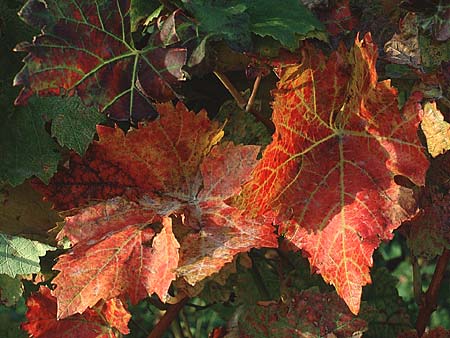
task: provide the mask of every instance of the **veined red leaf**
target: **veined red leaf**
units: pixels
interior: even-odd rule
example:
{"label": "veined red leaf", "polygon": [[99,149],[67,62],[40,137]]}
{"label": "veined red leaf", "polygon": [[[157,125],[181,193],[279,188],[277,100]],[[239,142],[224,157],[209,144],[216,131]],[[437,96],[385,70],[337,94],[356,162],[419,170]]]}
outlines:
{"label": "veined red leaf", "polygon": [[186,196],[194,195],[199,189],[193,187],[201,181],[198,175],[198,168],[203,158],[221,138],[223,133],[218,124],[209,120],[204,110],[196,114],[189,111],[181,102],[174,106],[170,103],[157,104],[157,110],[160,116],[157,120],[150,122],[147,127],[143,123],[139,129],[134,129],[125,134],[121,129],[98,126],[99,141],[92,144],[83,158],[73,153],[70,159],[70,168],[61,168],[47,186],[35,180],[35,187],[45,194],[46,198],[52,201],[57,209],[64,210],[85,205],[89,200],[103,200],[117,196],[125,196],[132,200],[147,193],[165,190],[176,191]]}
{"label": "veined red leaf", "polygon": [[[237,208],[227,205],[224,201],[231,197],[240,193],[242,184],[249,180],[252,169],[256,164],[256,157],[260,148],[256,146],[235,146],[231,143],[226,143],[215,147],[202,163],[200,169],[203,180],[203,187],[194,203],[190,203],[186,209],[188,222],[196,221],[190,226],[200,228],[200,231],[190,234],[184,238],[181,244],[180,262],[177,274],[183,277],[192,285],[220,270],[226,263],[231,262],[237,253],[246,252],[253,248],[270,247],[277,247],[277,241],[270,218],[259,217],[255,218],[250,217]],[[193,220],[188,216],[194,216]]]}
{"label": "veined red leaf", "polygon": [[[32,337],[53,338],[109,338],[120,337],[119,332],[125,334],[130,333],[127,324],[131,316],[125,308],[119,299],[112,299],[101,306],[97,305],[95,309],[88,309],[82,314],[77,314],[65,319],[57,320],[56,299],[47,287],[41,286],[38,293],[31,296],[27,299],[27,304],[28,310],[26,314],[28,321],[22,325],[22,328],[28,332]],[[110,312],[114,309],[114,315]],[[120,322],[116,319],[120,317]]]}
{"label": "veined red leaf", "polygon": [[25,86],[15,102],[22,104],[34,93],[41,95],[59,95],[61,90],[68,91],[75,90],[86,104],[96,106],[115,120],[139,120],[156,115],[151,100],[166,101],[174,96],[173,86],[179,81],[185,79],[181,68],[186,63],[186,48],[167,47],[160,41],[151,38],[148,45],[141,49],[135,47],[131,36],[130,25],[130,0],[108,1],[99,1],[83,0],[79,1],[29,0],[20,12],[21,17],[28,23],[42,30],[43,34],[36,36],[32,43],[20,43],[15,50],[29,53],[25,60],[25,66],[16,76],[13,84]]}
{"label": "veined red leaf", "polygon": [[245,202],[248,208],[261,212],[275,208],[282,222],[279,232],[307,255],[313,268],[328,282],[334,284],[338,293],[346,302],[353,313],[358,313],[362,286],[370,282],[369,268],[372,264],[372,254],[382,240],[391,239],[393,230],[411,215],[399,203],[402,193],[402,188],[394,183],[394,175],[408,176],[416,185],[423,185],[428,162],[417,136],[420,106],[414,95],[401,112],[397,110],[397,92],[388,81],[378,82],[375,67],[377,56],[377,48],[368,33],[361,42],[358,38],[349,53],[342,47],[327,59],[321,52],[309,46],[304,50],[302,64],[285,68],[275,94],[273,119],[276,129],[272,142],[266,149],[254,172],[254,177],[244,190]]}
{"label": "veined red leaf", "polygon": [[[170,284],[175,278],[174,272],[178,262],[178,244],[172,232],[171,218],[162,218],[163,229],[156,235],[154,230],[142,224],[132,224],[133,214],[128,217],[130,224],[119,230],[113,230],[103,235],[98,235],[86,241],[80,242],[67,254],[61,255],[53,269],[61,271],[53,281],[57,286],[54,293],[58,300],[58,318],[64,318],[76,313],[83,313],[86,308],[94,306],[101,298],[106,300],[123,295],[128,296],[133,304],[155,292],[161,299],[165,299]],[[110,214],[103,217],[99,217],[97,226],[107,230],[111,217],[113,222],[127,216]],[[83,213],[89,213],[94,207],[97,212],[97,206],[84,209]]]}
{"label": "veined red leaf", "polygon": [[[95,205],[73,210],[58,238],[68,237],[73,247],[69,253],[61,256],[53,269],[61,271],[54,281],[56,285],[55,295],[58,299],[58,317],[62,318],[75,313],[80,313],[101,299],[105,300],[124,295],[134,303],[154,292],[164,300],[171,282],[177,274],[193,284],[218,271],[238,253],[265,246],[277,247],[277,237],[270,217],[249,218],[243,211],[225,202],[240,193],[242,184],[248,181],[255,166],[259,146],[236,146],[231,143],[215,145],[224,134],[216,123],[211,122],[204,111],[196,115],[188,110],[180,103],[175,107],[170,103],[158,105],[160,118],[126,134],[118,128],[98,127],[99,141],[91,145],[84,158],[73,157],[69,167],[61,170],[51,181],[49,186],[38,185],[39,189],[61,208],[85,206],[87,202],[98,201]],[[171,214],[185,221],[176,223],[177,229],[172,233]],[[159,233],[151,224],[162,220],[163,228]],[[182,243],[183,260],[178,260],[178,241]],[[72,201],[65,197],[70,193]]]}

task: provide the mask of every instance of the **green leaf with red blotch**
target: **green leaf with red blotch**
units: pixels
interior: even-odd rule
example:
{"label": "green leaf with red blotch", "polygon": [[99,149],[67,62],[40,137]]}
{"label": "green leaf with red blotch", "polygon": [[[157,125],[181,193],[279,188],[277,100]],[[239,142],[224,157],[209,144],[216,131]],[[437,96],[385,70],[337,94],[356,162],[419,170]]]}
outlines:
{"label": "green leaf with red blotch", "polygon": [[[66,225],[57,238],[67,237],[74,247],[69,253],[61,256],[53,269],[61,271],[53,281],[57,286],[55,294],[58,300],[58,317],[62,318],[84,310],[102,300],[124,295],[134,303],[154,292],[164,300],[171,282],[176,274],[193,284],[218,271],[238,253],[248,251],[252,248],[266,246],[277,247],[277,238],[269,217],[250,218],[241,211],[225,202],[240,193],[242,184],[249,180],[259,150],[258,146],[236,146],[230,143],[214,146],[223,135],[221,128],[207,118],[206,112],[195,114],[180,103],[175,107],[170,103],[158,105],[160,118],[126,134],[118,128],[98,127],[99,141],[92,144],[84,158],[73,156],[67,168],[62,169],[51,181],[49,186],[37,185],[39,189],[61,208],[82,207],[97,200],[97,204],[72,211],[73,216],[66,218]],[[163,218],[163,227],[160,233],[153,224]],[[175,224],[173,233],[170,215],[181,216]],[[181,256],[178,261],[178,242],[182,243]],[[80,184],[85,184],[88,190],[80,189]]]}
{"label": "green leaf with red blotch", "polygon": [[258,213],[274,208],[282,222],[280,232],[307,256],[314,270],[322,275],[325,281],[334,284],[338,293],[346,302],[352,312],[356,314],[359,310],[362,286],[370,282],[369,268],[372,264],[372,254],[381,241],[392,237],[392,231],[400,225],[401,221],[407,219],[414,208],[414,201],[406,189],[395,184],[394,175],[408,176],[415,184],[422,185],[429,164],[417,136],[419,120],[417,97],[413,96],[400,113],[397,107],[397,94],[388,81],[378,82],[375,67],[378,49],[367,34],[362,41],[358,39],[349,53],[342,47],[327,59],[321,52],[309,46],[304,49],[302,64],[286,67],[283,71],[275,95],[273,119],[276,129],[272,142],[266,149],[261,160],[255,170],[253,180],[244,188],[245,204]]}
{"label": "green leaf with red blotch", "polygon": [[26,103],[32,92],[42,96],[51,95],[59,95],[64,92],[76,91],[86,105],[94,105],[114,119],[122,121],[130,119],[134,121],[155,116],[152,100],[164,101],[174,97],[173,86],[185,78],[181,69],[186,61],[186,49],[172,46],[166,48],[161,39],[161,34],[157,29],[146,46],[141,49],[135,46],[130,29],[130,0],[115,1],[103,0],[94,1],[88,0],[77,1],[29,0],[19,13],[23,20],[33,26],[42,29],[43,33],[35,38],[32,43],[23,42],[16,46],[16,50],[30,53],[24,58],[25,66],[16,76],[13,84],[25,86],[16,101],[20,104]]}
{"label": "green leaf with red blotch", "polygon": [[320,337],[351,337],[367,330],[367,326],[366,322],[353,316],[343,302],[335,293],[322,293],[315,288],[311,288],[298,293],[297,289],[293,294],[287,296],[286,301],[273,302],[266,305],[256,305],[247,309],[238,320],[238,331],[239,337],[244,337],[248,338],[255,337],[303,337],[307,338]]}
{"label": "green leaf with red blotch", "polygon": [[57,320],[56,298],[51,295],[51,291],[47,287],[41,286],[38,293],[34,294],[27,299],[27,304],[28,310],[26,314],[28,321],[22,325],[22,328],[28,332],[31,336],[38,338],[106,338],[121,337],[120,333],[125,334],[130,333],[127,325],[131,316],[119,299],[112,299],[103,304],[98,304],[93,309],[88,309],[82,314],[77,314],[65,319]]}

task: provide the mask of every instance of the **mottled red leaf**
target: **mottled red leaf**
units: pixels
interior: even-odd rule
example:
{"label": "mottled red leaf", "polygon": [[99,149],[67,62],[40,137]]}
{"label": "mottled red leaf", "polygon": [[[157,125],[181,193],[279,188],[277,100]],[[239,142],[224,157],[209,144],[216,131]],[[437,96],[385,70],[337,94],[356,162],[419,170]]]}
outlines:
{"label": "mottled red leaf", "polygon": [[[163,229],[156,235],[154,230],[146,226],[145,220],[142,224],[136,224],[134,213],[141,211],[135,203],[132,207],[127,206],[127,213],[123,214],[122,210],[110,208],[109,214],[98,216],[95,221],[88,215],[93,212],[97,215],[99,205],[84,209],[80,215],[90,218],[90,222],[96,222],[98,227],[106,230],[110,224],[120,223],[124,228],[115,230],[114,226],[107,234],[96,234],[81,241],[69,253],[60,256],[53,269],[61,271],[53,281],[57,286],[54,293],[58,300],[58,318],[64,318],[75,313],[83,313],[86,308],[94,306],[101,298],[106,300],[123,295],[128,296],[132,303],[136,303],[143,298],[155,292],[161,299],[165,299],[170,284],[175,278],[174,272],[178,262],[178,244],[172,232],[171,218],[162,218]],[[117,199],[100,204],[107,210],[108,204],[124,202]],[[130,223],[124,224],[125,219]]]}
{"label": "mottled red leaf", "polygon": [[346,307],[344,302],[334,293],[321,293],[316,289],[312,288],[301,292],[296,292],[286,297],[286,301],[275,302],[266,306],[261,305],[248,309],[239,319],[239,337],[248,338],[252,337],[256,338],[271,337],[302,337],[306,338],[321,337],[352,337],[360,335],[367,330],[367,326],[366,322],[353,316]]}
{"label": "mottled red leaf", "polygon": [[[228,143],[214,146],[223,135],[222,129],[208,119],[205,111],[196,115],[185,108],[181,103],[175,107],[170,103],[158,105],[160,118],[126,134],[118,128],[98,127],[99,140],[91,145],[83,159],[73,157],[68,168],[62,169],[51,181],[49,186],[37,185],[48,197],[60,207],[78,207],[97,201],[95,205],[72,210],[58,239],[67,237],[73,246],[72,250],[61,256],[53,269],[61,271],[53,281],[56,285],[55,295],[58,299],[58,317],[62,318],[74,313],[80,313],[101,299],[105,300],[124,295],[134,303],[154,292],[164,300],[175,273],[193,284],[218,271],[238,253],[265,246],[272,247],[278,246],[271,217],[250,218],[237,208],[225,203],[240,193],[242,184],[249,180],[259,151],[258,146],[238,146]],[[180,217],[184,222],[177,222],[175,231],[183,247],[182,261],[178,261],[178,242],[172,231],[171,215]],[[162,218],[163,228],[159,233],[157,224]],[[66,197],[69,193],[72,201]]]}
{"label": "mottled red leaf", "polygon": [[125,134],[120,128],[97,127],[100,141],[91,145],[83,158],[75,154],[70,157],[69,168],[61,168],[47,186],[36,180],[34,185],[39,191],[43,192],[48,200],[52,201],[57,209],[64,210],[84,205],[91,200],[103,200],[117,196],[124,196],[134,199],[146,193],[160,191],[164,188],[188,196],[199,190],[193,187],[200,182],[197,176],[198,168],[203,158],[224,134],[218,124],[209,120],[204,110],[197,114],[190,112],[181,102],[174,106],[170,103],[156,105],[160,118]]}
{"label": "mottled red leaf", "polygon": [[313,268],[328,282],[334,284],[338,293],[346,302],[353,313],[358,313],[362,286],[370,282],[369,268],[372,264],[372,254],[382,240],[391,238],[393,230],[410,215],[403,205],[411,206],[412,202],[394,182],[394,175],[404,175],[418,185],[423,185],[428,162],[417,136],[420,106],[413,95],[401,113],[397,110],[397,92],[388,81],[378,82],[375,68],[377,49],[368,33],[361,42],[358,38],[349,53],[342,47],[327,59],[321,52],[310,46],[304,49],[302,64],[287,67],[284,71],[275,94],[273,120],[277,128],[272,142],[266,149],[254,172],[254,178],[245,188],[246,206],[258,212],[274,208],[279,214],[282,224],[279,232],[307,255]]}
{"label": "mottled red leaf", "polygon": [[[110,338],[119,337],[119,332],[126,334],[129,332],[127,324],[131,316],[118,299],[113,299],[107,302],[103,305],[98,305],[92,309],[88,309],[82,314],[77,314],[65,319],[57,320],[56,299],[48,288],[41,286],[38,293],[34,294],[27,299],[27,304],[28,310],[26,314],[28,321],[22,325],[22,328],[28,332],[31,336],[38,338]],[[112,316],[111,309],[116,313]]]}
{"label": "mottled red leaf", "polygon": [[151,38],[149,43],[141,49],[135,46],[131,36],[130,25],[130,0],[93,2],[89,0],[74,1],[64,1],[48,0],[44,3],[39,0],[29,0],[19,14],[24,20],[37,28],[42,29],[43,33],[35,38],[31,44],[26,42],[18,44],[15,50],[29,53],[25,59],[25,66],[15,78],[14,84],[25,86],[15,102],[22,104],[34,93],[41,95],[58,95],[63,91],[76,90],[84,102],[89,105],[93,104],[116,120],[140,120],[147,117],[155,117],[152,100],[165,101],[174,96],[173,86],[185,77],[181,69],[186,61],[186,48],[166,47],[161,41]]}
{"label": "mottled red leaf", "polygon": [[[235,207],[227,205],[224,201],[229,198],[240,193],[242,184],[249,180],[260,147],[254,146],[237,147],[230,143],[226,143],[215,147],[202,163],[200,168],[203,179],[203,188],[198,195],[197,200],[189,205],[186,211],[188,215],[195,216],[194,220],[199,223],[190,225],[194,227],[199,227],[200,231],[187,235],[181,244],[180,265],[177,271],[178,275],[183,277],[192,285],[218,271],[227,263],[232,261],[234,256],[238,253],[248,251],[253,248],[270,247],[277,247],[277,242],[270,218],[259,217],[255,218],[250,217]],[[193,221],[188,218],[189,223]]]}

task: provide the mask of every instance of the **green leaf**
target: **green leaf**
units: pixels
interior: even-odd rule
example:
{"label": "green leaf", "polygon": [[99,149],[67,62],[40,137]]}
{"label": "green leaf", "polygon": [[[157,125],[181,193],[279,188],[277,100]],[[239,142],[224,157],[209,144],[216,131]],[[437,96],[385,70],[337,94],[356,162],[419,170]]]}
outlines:
{"label": "green leaf", "polygon": [[367,302],[363,304],[360,317],[366,320],[369,324],[369,330],[365,333],[364,337],[375,337],[395,338],[401,332],[412,328],[411,322],[407,310],[407,306],[398,294],[396,287],[397,278],[393,277],[386,268],[378,268],[371,275],[374,282],[363,289],[363,299]]}
{"label": "green leaf", "polygon": [[281,3],[271,0],[247,0],[248,8],[248,13],[250,17],[251,27],[252,32],[263,37],[269,36],[279,41],[287,48],[294,50],[298,48],[298,41],[304,39],[313,37],[323,41],[327,41],[327,36],[323,25],[299,0],[286,0]]}
{"label": "green leaf", "polygon": [[[137,30],[139,22],[146,19],[150,16],[155,12],[161,11],[162,7],[158,1],[152,0],[131,0],[130,11],[130,17],[131,31],[133,32]],[[159,16],[159,12],[156,16]]]}
{"label": "green leaf", "polygon": [[20,237],[0,234],[0,273],[5,274],[13,278],[17,275],[24,274],[36,273],[40,271],[39,257],[45,255],[47,251],[52,251],[57,249],[45,244]]}
{"label": "green leaf", "polygon": [[428,37],[422,34],[419,34],[419,43],[421,55],[422,63],[424,67],[433,69],[439,66],[443,62],[450,60],[450,42],[441,42],[435,41]]}
{"label": "green leaf", "polygon": [[47,183],[56,171],[58,162],[61,157],[58,151],[58,146],[45,130],[44,121],[39,113],[35,111],[40,106],[31,104],[29,106],[16,108],[11,110],[9,116],[5,117],[0,127],[0,153],[2,156],[2,161],[0,161],[0,180],[9,183],[14,186],[21,184],[26,179],[35,175]]}
{"label": "green leaf", "polygon": [[96,125],[107,119],[94,108],[85,106],[77,95],[71,97],[53,97],[43,98],[39,100],[40,111],[47,117],[53,120],[51,130],[52,137],[55,137],[60,145],[66,146],[81,155],[85,153],[96,131]]}
{"label": "green leaf", "polygon": [[239,50],[250,50],[252,45],[250,32],[263,37],[268,36],[278,41],[284,46],[292,50],[297,49],[299,40],[313,37],[327,42],[327,36],[323,25],[299,0],[285,0],[281,6],[278,2],[269,0],[211,1],[194,0],[185,2],[186,8],[192,13],[199,23],[199,29],[204,33],[209,34],[216,39],[223,39],[233,48]]}
{"label": "green leaf", "polygon": [[18,300],[22,297],[23,291],[21,280],[17,278],[12,278],[9,276],[4,274],[0,274],[0,299],[1,303],[7,306],[12,306],[16,304]]}
{"label": "green leaf", "polygon": [[247,50],[251,46],[250,21],[249,16],[246,12],[247,8],[244,1],[239,2],[235,1],[225,1],[227,0],[212,1],[194,0],[184,3],[188,10],[192,13],[199,23],[199,30],[204,33],[210,35],[211,40],[224,39],[233,49],[240,50]]}

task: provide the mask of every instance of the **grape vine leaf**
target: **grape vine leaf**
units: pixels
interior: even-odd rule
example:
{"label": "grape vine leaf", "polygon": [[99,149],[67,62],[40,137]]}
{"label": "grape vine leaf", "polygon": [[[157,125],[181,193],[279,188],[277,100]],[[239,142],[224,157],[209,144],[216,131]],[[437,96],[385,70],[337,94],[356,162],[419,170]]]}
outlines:
{"label": "grape vine leaf", "polygon": [[83,155],[94,137],[96,130],[96,125],[105,122],[106,118],[102,115],[93,107],[88,107],[83,104],[78,96],[69,96],[65,97],[47,97],[39,99],[40,112],[42,112],[46,120],[52,120],[51,129],[51,135],[56,138],[59,144],[73,150],[78,154]]}
{"label": "grape vine leaf", "polygon": [[[134,203],[126,203],[118,198],[83,210],[81,214],[75,216],[75,220],[68,218],[69,228],[63,230],[66,234],[72,230],[82,233],[83,240],[76,244],[69,254],[61,255],[53,269],[61,271],[53,281],[57,286],[54,293],[58,300],[58,318],[64,318],[75,313],[83,313],[87,307],[92,307],[101,299],[107,300],[123,295],[128,296],[133,304],[144,298],[148,295],[156,292],[161,299],[165,299],[171,282],[175,277],[174,271],[178,262],[178,244],[172,232],[170,218],[164,218],[162,222],[163,228],[159,234],[146,225],[152,222],[153,212],[140,211]],[[78,218],[83,218],[83,223],[77,222]],[[72,221],[77,223],[72,227]],[[115,203],[120,206],[110,205]],[[80,229],[74,229],[77,225]]]}
{"label": "grape vine leaf", "polygon": [[248,308],[238,320],[238,325],[239,337],[244,337],[248,338],[255,337],[312,337],[328,337],[328,335],[335,337],[349,337],[356,336],[367,330],[367,325],[364,320],[354,317],[346,307],[344,302],[333,292],[326,293],[322,293],[316,288],[311,288],[300,292],[296,291],[287,298],[286,302],[274,302],[266,306],[259,305]]}
{"label": "grape vine leaf", "polygon": [[427,142],[427,147],[430,154],[434,157],[444,153],[450,149],[450,124],[444,120],[444,117],[437,107],[435,102],[427,102],[423,108],[423,115],[421,125],[422,131],[424,132]]}
{"label": "grape vine leaf", "polygon": [[262,37],[269,36],[277,40],[284,46],[291,50],[296,50],[299,46],[299,40],[303,40],[309,38],[316,38],[323,41],[328,40],[323,24],[303,5],[301,1],[291,0],[283,1],[282,7],[277,3],[270,0],[247,0],[250,19],[250,30],[254,33]]}
{"label": "grape vine leaf", "polygon": [[39,242],[16,236],[12,236],[0,233],[0,272],[14,278],[20,274],[25,274],[36,273],[40,271],[39,258],[40,256],[44,256],[46,252],[56,250],[54,247]]}
{"label": "grape vine leaf", "polygon": [[46,131],[44,125],[44,121],[38,112],[40,111],[38,105],[30,101],[30,105],[26,107],[19,107],[8,112],[0,127],[0,152],[2,155],[2,161],[0,161],[0,181],[8,183],[14,186],[21,184],[26,179],[34,175],[46,182],[51,178],[56,171],[58,163],[61,157],[58,151],[57,145]]}
{"label": "grape vine leaf", "polygon": [[450,249],[450,233],[449,229],[450,225],[450,152],[447,152],[443,155],[438,156],[432,160],[427,175],[426,185],[421,189],[420,206],[420,211],[409,221],[404,223],[400,229],[407,239],[407,244],[414,256],[430,259],[442,254],[444,249]]}
{"label": "grape vine leaf", "polygon": [[373,284],[366,286],[363,291],[363,303],[359,317],[365,320],[368,324],[368,331],[363,336],[371,338],[386,337],[397,337],[398,333],[414,328],[407,310],[407,303],[400,297],[396,286],[399,280],[391,274],[387,268],[383,267],[375,269],[371,274],[373,280]]}
{"label": "grape vine leaf", "polygon": [[132,200],[148,192],[161,191],[164,187],[188,195],[196,180],[197,171],[202,159],[221,138],[224,134],[218,124],[209,120],[204,110],[197,114],[190,112],[181,102],[174,107],[171,103],[157,104],[157,110],[160,116],[158,120],[149,123],[147,128],[143,123],[140,129],[131,130],[125,135],[121,129],[98,126],[97,130],[100,141],[93,143],[83,157],[73,153],[69,161],[70,168],[61,168],[47,186],[35,179],[34,187],[43,193],[46,198],[54,203],[56,209],[65,210],[86,205],[89,201],[106,199],[118,196],[124,196]]}
{"label": "grape vine leaf", "polygon": [[240,50],[248,50],[252,47],[251,32],[262,37],[267,36],[279,41],[284,46],[292,50],[298,49],[299,40],[309,38],[317,38],[327,42],[324,25],[300,2],[295,0],[284,1],[282,7],[270,0],[248,0],[236,2],[224,1],[205,1],[195,0],[185,4],[187,8],[200,23],[199,30],[216,38],[222,38],[233,48]]}
{"label": "grape vine leaf", "polygon": [[32,43],[24,42],[17,45],[15,50],[29,53],[25,59],[25,66],[15,77],[14,84],[24,86],[15,103],[24,104],[33,92],[41,96],[58,95],[75,90],[86,105],[93,105],[113,119],[122,121],[127,120],[137,121],[146,118],[155,116],[152,100],[164,101],[174,96],[173,86],[185,77],[180,68],[186,63],[186,48],[166,47],[156,43],[158,39],[151,38],[149,44],[141,49],[136,48],[131,36],[130,25],[130,0],[112,1],[107,0],[87,1],[29,0],[19,13],[23,20],[33,26],[42,29],[43,33],[35,38]]}
{"label": "grape vine leaf", "polygon": [[356,39],[355,45],[348,53],[342,46],[327,59],[321,52],[308,45],[304,50],[302,64],[286,67],[275,92],[273,119],[276,129],[272,142],[266,149],[253,174],[254,178],[244,188],[244,205],[257,212],[273,209],[278,212],[281,223],[280,232],[307,256],[314,270],[322,275],[325,280],[334,285],[353,313],[358,313],[362,286],[370,282],[369,268],[372,264],[372,254],[382,240],[391,238],[393,230],[411,215],[399,201],[404,200],[405,204],[414,204],[403,188],[395,184],[394,175],[402,175],[408,177],[418,185],[423,185],[428,162],[417,136],[420,105],[414,95],[401,112],[398,111],[396,93],[388,81],[378,82],[375,67],[378,50],[368,33],[362,40]]}
{"label": "grape vine leaf", "polygon": [[[58,208],[84,207],[89,201],[97,204],[74,210],[75,214],[66,218],[66,225],[57,238],[67,237],[74,247],[69,253],[61,256],[54,269],[61,271],[54,281],[57,286],[55,294],[58,300],[58,317],[62,318],[74,313],[80,313],[100,300],[125,295],[134,303],[155,292],[163,301],[175,274],[193,284],[218,271],[238,253],[262,246],[278,246],[270,216],[266,215],[251,219],[241,210],[224,202],[240,193],[241,185],[249,180],[259,150],[258,146],[236,146],[231,143],[216,145],[224,133],[218,124],[209,120],[205,111],[196,114],[187,110],[183,104],[164,103],[156,106],[161,117],[125,134],[120,128],[98,127],[99,141],[92,144],[83,158],[73,155],[68,168],[61,169],[48,186],[40,184],[35,185],[52,201],[59,201]],[[161,232],[151,226],[160,222],[164,220]],[[173,233],[170,215],[178,218]],[[178,257],[178,239],[181,244],[180,261]],[[69,193],[72,200],[65,199]]]}
{"label": "grape vine leaf", "polygon": [[[44,286],[41,286],[38,293],[31,295],[27,300],[27,304],[28,310],[26,314],[28,321],[22,324],[22,328],[34,337],[57,338],[117,338],[122,336],[118,332],[125,334],[129,333],[127,323],[131,316],[122,304],[120,300],[112,299],[102,305],[98,305],[91,309],[87,309],[83,314],[77,314],[65,319],[57,320],[56,298],[51,293],[50,289]],[[117,311],[113,317],[110,313],[111,310]],[[123,317],[119,323],[116,319],[119,316]],[[110,322],[111,318],[114,321]]]}

